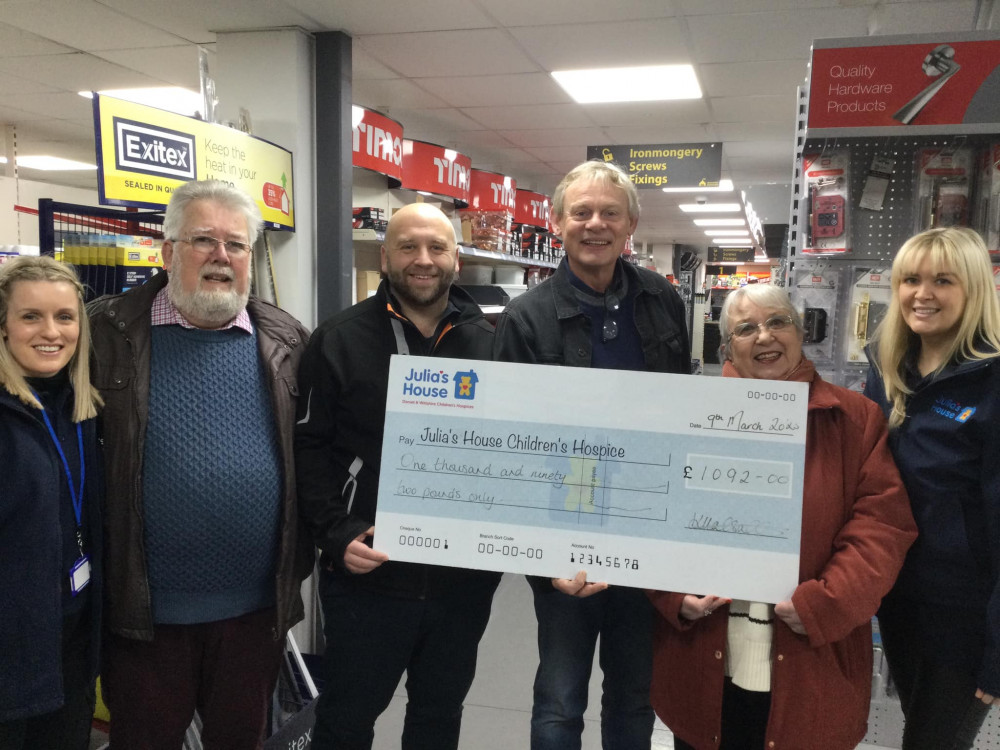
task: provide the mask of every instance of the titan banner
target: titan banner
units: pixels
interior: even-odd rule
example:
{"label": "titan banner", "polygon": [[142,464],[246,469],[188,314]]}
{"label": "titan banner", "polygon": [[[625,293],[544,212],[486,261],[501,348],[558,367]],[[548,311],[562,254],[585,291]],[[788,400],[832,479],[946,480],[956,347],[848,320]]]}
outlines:
{"label": "titan banner", "polygon": [[402,143],[402,170],[401,187],[447,197],[453,199],[460,208],[468,205],[471,175],[471,159],[455,150],[429,143],[404,139]]}
{"label": "titan banner", "polygon": [[291,152],[267,141],[227,127],[94,93],[93,98],[99,197],[100,204],[157,209],[165,208],[173,190],[186,181],[216,178],[242,189],[256,200],[267,227],[294,230],[294,218]]}
{"label": "titan banner", "polygon": [[721,174],[722,143],[689,143],[685,144],[655,144],[587,146],[587,160],[596,159],[615,163],[627,172],[638,189],[687,188],[718,187]]}
{"label": "titan banner", "polygon": [[548,196],[535,192],[518,188],[516,192],[516,202],[514,216],[514,222],[547,229],[549,225],[550,211],[550,200]]}

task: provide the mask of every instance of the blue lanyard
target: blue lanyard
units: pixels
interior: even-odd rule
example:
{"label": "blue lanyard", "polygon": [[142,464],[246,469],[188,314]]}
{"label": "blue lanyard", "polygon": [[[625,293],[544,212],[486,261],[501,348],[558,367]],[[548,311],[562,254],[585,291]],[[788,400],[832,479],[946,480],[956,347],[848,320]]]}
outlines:
{"label": "blue lanyard", "polygon": [[82,552],[82,539],[79,531],[82,526],[82,515],[83,493],[85,478],[85,465],[81,424],[76,422],[76,430],[78,441],[78,451],[80,467],[80,475],[79,488],[75,486],[67,459],[45,409],[42,407],[42,414],[45,424],[56,448],[64,468],[73,505],[77,526],[77,540]]}

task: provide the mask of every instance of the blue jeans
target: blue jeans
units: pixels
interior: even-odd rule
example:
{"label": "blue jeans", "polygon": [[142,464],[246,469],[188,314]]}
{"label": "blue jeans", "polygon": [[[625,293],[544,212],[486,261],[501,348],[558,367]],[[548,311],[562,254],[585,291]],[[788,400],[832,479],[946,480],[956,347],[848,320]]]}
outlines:
{"label": "blue jeans", "polygon": [[489,618],[495,586],[459,592],[451,596],[428,599],[404,599],[363,589],[346,582],[342,576],[323,571],[319,583],[325,622],[326,650],[324,658],[325,685],[316,707],[316,721],[311,748],[315,750],[369,750],[373,744],[375,719],[388,707],[402,675],[406,674],[407,703],[401,746],[403,750],[454,750],[458,745],[464,700],[475,675],[478,646]]}
{"label": "blue jeans", "polygon": [[990,708],[974,696],[977,688],[976,669],[971,662],[963,664],[957,659],[946,660],[940,657],[940,639],[949,637],[943,629],[934,636],[939,627],[927,623],[948,608],[943,606],[932,608],[940,612],[927,612],[928,605],[913,602],[891,595],[883,600],[878,616],[882,640],[891,676],[897,687],[905,720],[902,750],[968,750],[973,744]]}
{"label": "blue jeans", "polygon": [[603,750],[646,750],[650,748],[654,717],[649,697],[652,666],[652,630],[654,609],[642,590],[624,587],[613,587],[587,598],[571,597],[554,590],[535,594],[534,603],[538,626],[539,665],[534,684],[534,701],[531,724],[531,750],[576,750],[580,749],[595,645],[600,634],[599,662],[604,675],[601,717]]}

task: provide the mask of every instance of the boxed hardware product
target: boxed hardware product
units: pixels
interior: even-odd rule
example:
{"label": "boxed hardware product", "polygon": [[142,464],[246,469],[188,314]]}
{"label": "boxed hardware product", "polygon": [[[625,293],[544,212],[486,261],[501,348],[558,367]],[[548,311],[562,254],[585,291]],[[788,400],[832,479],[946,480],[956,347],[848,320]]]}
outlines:
{"label": "boxed hardware product", "polygon": [[885,314],[891,299],[890,266],[876,268],[866,267],[857,267],[853,269],[854,282],[851,291],[850,315],[845,338],[846,361],[855,364],[867,364],[868,360],[864,350]]}
{"label": "boxed hardware product", "polygon": [[815,362],[832,361],[834,354],[834,341],[833,328],[837,315],[839,281],[840,271],[828,265],[814,265],[800,264],[795,269],[790,285],[790,295],[793,303],[801,315],[804,328],[803,354]]}
{"label": "boxed hardware product", "polygon": [[463,242],[484,250],[504,253],[511,252],[510,245],[511,214],[505,211],[490,211],[474,209],[461,211],[462,233]]}
{"label": "boxed hardware product", "polygon": [[806,221],[806,238],[802,253],[815,255],[848,253],[851,249],[848,218],[850,174],[850,153],[846,150],[826,150],[821,152],[804,154],[803,161],[805,180],[807,212]]}
{"label": "boxed hardware product", "polygon": [[385,215],[385,210],[379,207],[353,207],[352,212],[352,227],[355,229],[372,229],[378,231],[385,231],[388,222]]}
{"label": "boxed hardware product", "polygon": [[916,221],[914,229],[915,233],[936,227],[959,226],[970,226],[970,207],[974,161],[972,148],[962,147],[958,148],[925,148],[917,151],[916,160]]}
{"label": "boxed hardware product", "polygon": [[131,235],[119,235],[116,250],[115,286],[118,293],[139,286],[159,272],[162,266],[160,243],[151,237]]}
{"label": "boxed hardware product", "polygon": [[973,223],[974,228],[981,234],[991,254],[1000,255],[1000,143],[991,143],[979,154],[979,171],[976,208]]}

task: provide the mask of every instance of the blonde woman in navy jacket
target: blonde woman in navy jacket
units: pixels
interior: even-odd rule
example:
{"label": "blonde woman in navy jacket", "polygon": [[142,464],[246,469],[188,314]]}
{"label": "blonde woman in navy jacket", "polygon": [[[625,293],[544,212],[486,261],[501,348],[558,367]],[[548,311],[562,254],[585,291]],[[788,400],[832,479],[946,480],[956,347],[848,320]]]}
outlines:
{"label": "blonde woman in navy jacket", "polygon": [[866,394],[881,406],[889,421],[889,443],[910,497],[919,534],[895,585],[878,612],[883,644],[906,717],[903,750],[970,748],[990,706],[1000,695],[1000,361],[1000,312],[989,255],[981,238],[972,229],[936,228],[914,236],[903,245],[892,264],[892,302],[875,338]]}
{"label": "blonde woman in navy jacket", "polygon": [[100,398],[89,382],[89,326],[83,307],[83,289],[71,268],[48,257],[25,257],[0,267],[0,556],[0,750],[85,750],[88,746],[95,698],[100,622],[101,525],[100,516],[101,472],[94,424]]}

